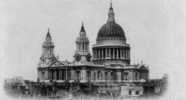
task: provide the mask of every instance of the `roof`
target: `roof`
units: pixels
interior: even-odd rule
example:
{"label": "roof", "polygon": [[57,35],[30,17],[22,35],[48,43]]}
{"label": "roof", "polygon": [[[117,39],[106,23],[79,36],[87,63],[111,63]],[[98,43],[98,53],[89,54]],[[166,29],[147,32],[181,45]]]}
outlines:
{"label": "roof", "polygon": [[115,16],[114,11],[112,5],[112,3],[111,3],[108,14],[108,19],[106,23],[106,24],[103,25],[98,32],[97,39],[97,41],[101,41],[111,39],[121,40],[126,41],[125,33],[124,32],[121,26],[115,22]]}

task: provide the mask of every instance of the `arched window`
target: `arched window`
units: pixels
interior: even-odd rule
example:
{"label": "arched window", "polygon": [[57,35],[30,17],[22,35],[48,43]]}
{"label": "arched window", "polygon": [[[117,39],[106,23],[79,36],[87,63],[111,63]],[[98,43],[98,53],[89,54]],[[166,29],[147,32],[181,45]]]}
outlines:
{"label": "arched window", "polygon": [[132,93],[131,89],[130,91],[129,89],[129,95],[133,94]]}
{"label": "arched window", "polygon": [[105,72],[105,80],[108,80],[108,77],[107,79],[108,75],[108,72]]}
{"label": "arched window", "polygon": [[139,91],[136,91],[136,95],[139,95]]}
{"label": "arched window", "polygon": [[114,72],[111,72],[111,80],[114,80]]}
{"label": "arched window", "polygon": [[122,74],[123,77],[123,80],[128,80],[128,72],[123,72],[123,76]]}

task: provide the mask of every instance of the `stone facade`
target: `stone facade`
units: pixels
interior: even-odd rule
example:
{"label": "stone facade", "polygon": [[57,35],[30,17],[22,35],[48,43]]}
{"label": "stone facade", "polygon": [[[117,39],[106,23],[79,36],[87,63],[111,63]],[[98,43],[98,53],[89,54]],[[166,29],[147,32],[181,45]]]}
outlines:
{"label": "stone facade", "polygon": [[116,85],[117,90],[123,94],[130,95],[143,95],[143,84],[149,80],[149,70],[147,66],[143,64],[131,65],[130,62],[130,46],[127,42],[123,29],[115,21],[114,15],[114,11],[111,4],[109,11],[107,23],[103,25],[98,33],[97,42],[93,45],[92,49],[93,53],[91,58],[91,54],[89,50],[89,42],[83,23],[78,37],[76,41],[76,50],[74,56],[74,61],[70,62],[66,61],[59,61],[55,56],[53,51],[54,47],[51,36],[49,30],[45,40],[42,46],[43,51],[40,60],[38,68],[38,80],[41,82],[55,82],[62,83],[66,82],[73,83],[87,84],[85,83],[91,84],[98,87],[98,91],[109,90]]}

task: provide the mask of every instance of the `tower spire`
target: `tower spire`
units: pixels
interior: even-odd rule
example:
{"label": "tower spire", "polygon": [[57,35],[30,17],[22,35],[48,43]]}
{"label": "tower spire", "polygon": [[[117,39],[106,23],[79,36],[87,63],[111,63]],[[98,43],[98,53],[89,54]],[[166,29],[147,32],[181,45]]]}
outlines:
{"label": "tower spire", "polygon": [[115,20],[114,14],[115,16],[112,5],[112,0],[110,2],[110,6],[108,14],[108,18],[107,22],[114,22]]}
{"label": "tower spire", "polygon": [[50,29],[48,28],[47,34],[46,37],[46,41],[52,40],[50,33]]}
{"label": "tower spire", "polygon": [[50,33],[50,28],[48,26],[48,33]]}
{"label": "tower spire", "polygon": [[82,23],[81,28],[80,32],[85,32],[84,24],[82,20],[81,25]]}

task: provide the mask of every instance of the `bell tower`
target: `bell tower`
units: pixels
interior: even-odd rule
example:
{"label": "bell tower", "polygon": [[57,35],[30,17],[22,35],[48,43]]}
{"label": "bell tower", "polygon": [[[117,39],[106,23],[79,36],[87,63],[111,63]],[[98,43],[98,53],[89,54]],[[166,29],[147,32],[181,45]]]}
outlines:
{"label": "bell tower", "polygon": [[54,54],[54,46],[55,48],[53,41],[52,43],[52,38],[50,34],[50,30],[48,28],[48,30],[45,40],[42,45],[42,54],[40,58],[39,66],[42,67],[47,67],[51,65],[49,64],[52,64],[56,59],[56,58]]}
{"label": "bell tower", "polygon": [[82,62],[86,61],[90,61],[91,55],[90,56],[89,45],[89,41],[87,35],[86,37],[85,27],[84,29],[84,24],[82,23],[81,29],[79,33],[79,35],[76,40],[76,47],[75,56],[74,54],[75,61],[79,62],[80,61],[84,61]]}

